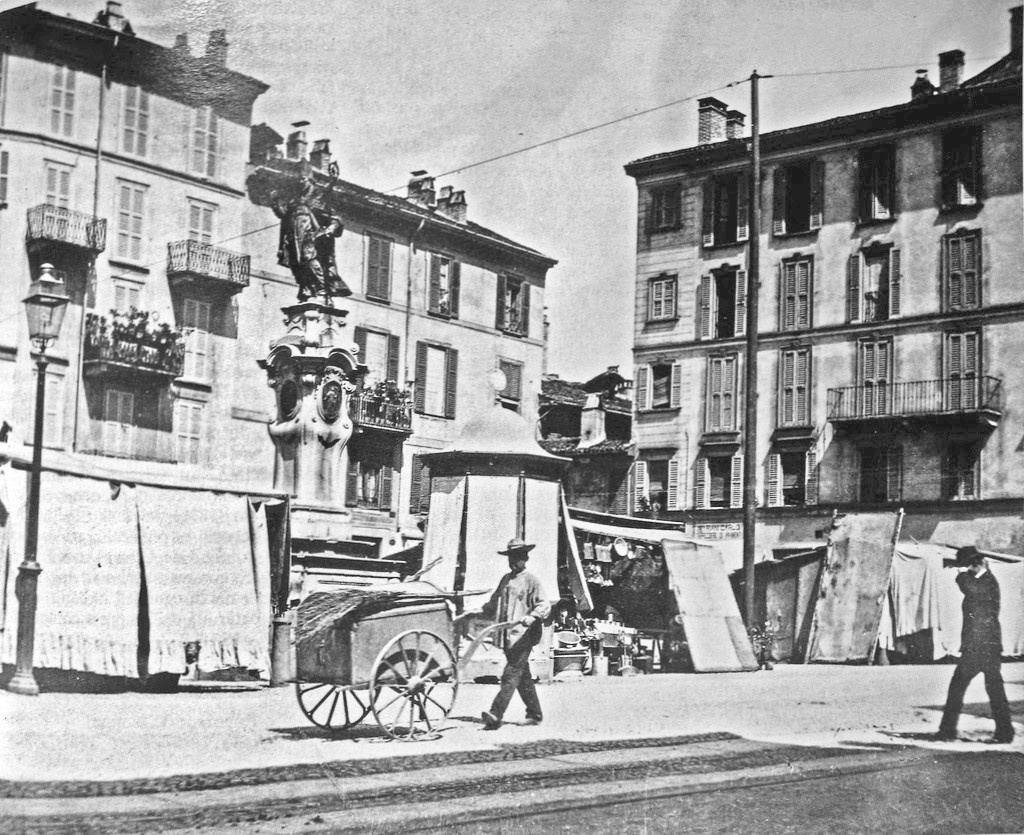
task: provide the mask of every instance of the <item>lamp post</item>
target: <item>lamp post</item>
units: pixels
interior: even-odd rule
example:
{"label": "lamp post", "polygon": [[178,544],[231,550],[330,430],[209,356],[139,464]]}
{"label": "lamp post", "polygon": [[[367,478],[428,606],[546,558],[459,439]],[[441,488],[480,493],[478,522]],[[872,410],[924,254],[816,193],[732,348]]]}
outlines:
{"label": "lamp post", "polygon": [[45,391],[47,359],[45,353],[47,345],[58,337],[69,299],[62,279],[54,273],[52,264],[42,264],[38,279],[31,284],[29,296],[24,299],[28,321],[30,340],[38,347],[36,402],[35,408],[33,454],[28,499],[24,559],[20,566],[15,590],[18,601],[18,619],[16,671],[8,685],[9,691],[24,695],[38,695],[39,689],[33,674],[33,663],[38,576],[42,570],[36,558],[37,552]]}

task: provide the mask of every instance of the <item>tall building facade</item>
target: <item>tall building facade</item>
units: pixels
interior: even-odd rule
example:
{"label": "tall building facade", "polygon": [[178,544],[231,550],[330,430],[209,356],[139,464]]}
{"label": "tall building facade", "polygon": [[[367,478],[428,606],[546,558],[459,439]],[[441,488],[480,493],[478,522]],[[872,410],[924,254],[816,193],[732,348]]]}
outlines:
{"label": "tall building facade", "polygon": [[[698,146],[640,159],[625,166],[638,186],[637,263],[634,332],[637,462],[634,468],[634,511],[693,521],[698,534],[737,541],[740,535],[744,455],[758,457],[759,541],[762,549],[800,547],[818,540],[832,511],[903,507],[905,536],[1019,551],[1023,547],[1021,451],[1023,394],[1017,363],[1024,346],[1021,137],[1021,10],[1012,9],[1011,50],[1004,58],[970,80],[961,79],[964,56],[958,49],[941,55],[938,87],[921,71],[907,103],[762,135],[763,228],[749,229],[750,160],[743,115],[714,98],[700,100]],[[761,256],[757,322],[747,316],[748,247],[752,236]],[[748,327],[758,327],[757,392],[744,392],[744,351]],[[746,397],[757,396],[757,449],[744,449],[742,418]]]}
{"label": "tall building facade", "polygon": [[348,311],[346,332],[370,370],[351,410],[356,429],[345,463],[345,500],[336,507],[295,509],[296,530],[312,539],[331,540],[337,555],[376,559],[420,537],[430,478],[416,456],[448,445],[474,416],[499,404],[535,420],[545,353],[544,284],[554,260],[468,220],[464,193],[441,188],[423,172],[413,177],[406,196],[385,195],[327,175],[327,145],[295,134],[281,150],[282,138],[265,125],[252,127],[252,107],[268,85],[229,69],[227,32],[216,29],[202,48],[193,50],[184,34],[169,48],[138,38],[114,0],[90,22],[57,15],[31,4],[0,14],[0,256],[6,267],[0,285],[0,427],[10,448],[26,451],[32,442],[35,365],[22,300],[45,263],[64,278],[71,300],[59,339],[48,348],[44,446],[73,470],[98,464],[168,483],[224,485],[243,493],[273,492],[274,449],[266,428],[278,405],[259,362],[285,330],[281,308],[295,303],[296,281],[277,261],[279,221],[265,203],[258,206],[249,183],[266,176],[286,184],[299,169],[321,179],[345,228],[335,247],[339,272],[355,294],[335,301]]}

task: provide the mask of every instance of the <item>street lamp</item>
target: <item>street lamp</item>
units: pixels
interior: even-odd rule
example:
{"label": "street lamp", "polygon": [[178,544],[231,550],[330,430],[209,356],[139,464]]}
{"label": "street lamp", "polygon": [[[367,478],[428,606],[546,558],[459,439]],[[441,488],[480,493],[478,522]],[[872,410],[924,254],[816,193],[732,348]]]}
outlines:
{"label": "street lamp", "polygon": [[36,402],[34,420],[34,435],[33,454],[28,501],[24,559],[20,566],[15,588],[18,605],[17,661],[15,673],[7,686],[10,691],[25,695],[38,695],[39,689],[33,674],[33,662],[38,576],[42,570],[36,558],[37,552],[45,390],[47,359],[45,353],[47,345],[58,337],[69,299],[62,279],[54,273],[52,264],[43,264],[40,268],[40,276],[31,284],[29,296],[24,299],[28,321],[30,340],[38,347]]}

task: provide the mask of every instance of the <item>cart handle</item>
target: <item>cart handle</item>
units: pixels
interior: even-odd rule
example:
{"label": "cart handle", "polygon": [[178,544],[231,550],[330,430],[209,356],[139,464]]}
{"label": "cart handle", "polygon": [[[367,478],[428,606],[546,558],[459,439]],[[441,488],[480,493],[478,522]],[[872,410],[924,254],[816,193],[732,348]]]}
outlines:
{"label": "cart handle", "polygon": [[458,663],[460,668],[468,664],[472,656],[482,643],[491,633],[507,629],[518,624],[520,621],[509,621],[492,624],[481,631],[472,641],[462,658]]}

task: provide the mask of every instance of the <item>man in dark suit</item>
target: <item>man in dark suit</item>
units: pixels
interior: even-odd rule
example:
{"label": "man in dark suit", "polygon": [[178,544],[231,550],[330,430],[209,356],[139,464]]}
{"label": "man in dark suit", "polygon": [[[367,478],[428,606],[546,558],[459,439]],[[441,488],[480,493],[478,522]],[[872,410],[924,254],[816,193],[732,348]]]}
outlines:
{"label": "man in dark suit", "polygon": [[987,568],[985,559],[975,547],[968,546],[958,550],[956,564],[962,569],[955,580],[964,595],[961,655],[950,684],[946,703],[937,738],[943,740],[957,739],[957,725],[966,689],[973,678],[979,673],[983,673],[995,723],[994,743],[1011,743],[1014,737],[1010,710],[1000,669],[1002,646],[999,620],[1000,598],[999,584]]}

